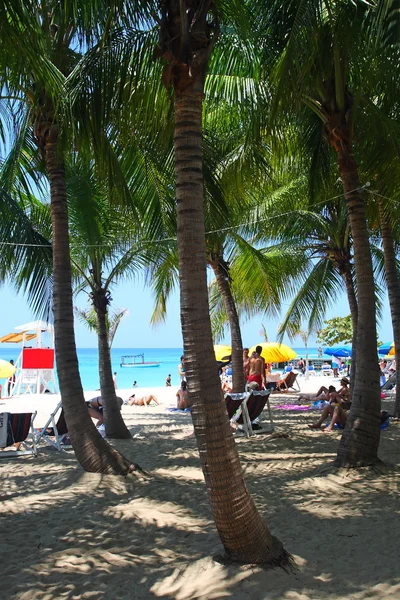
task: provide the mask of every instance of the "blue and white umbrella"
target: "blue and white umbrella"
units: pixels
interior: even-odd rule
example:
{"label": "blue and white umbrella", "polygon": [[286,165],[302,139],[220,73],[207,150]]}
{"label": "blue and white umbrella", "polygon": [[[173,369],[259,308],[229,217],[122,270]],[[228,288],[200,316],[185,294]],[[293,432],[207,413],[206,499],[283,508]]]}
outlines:
{"label": "blue and white umbrella", "polygon": [[388,355],[393,356],[395,355],[395,351],[394,342],[392,342],[390,343],[384,344],[379,347],[378,349],[378,353],[382,355]]}
{"label": "blue and white umbrella", "polygon": [[343,346],[344,347],[328,348],[323,351],[327,355],[334,356],[340,358],[345,358],[350,357],[352,356],[352,352],[351,348]]}

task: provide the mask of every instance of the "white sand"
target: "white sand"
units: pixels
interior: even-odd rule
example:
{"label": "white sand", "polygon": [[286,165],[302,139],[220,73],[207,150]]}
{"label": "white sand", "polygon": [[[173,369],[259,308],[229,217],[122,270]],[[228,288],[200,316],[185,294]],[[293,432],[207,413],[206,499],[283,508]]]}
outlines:
{"label": "white sand", "polygon": [[[77,463],[72,450],[60,453],[41,445],[38,457],[0,461],[0,565],[0,598],[28,600],[89,599],[209,599],[232,598],[240,600],[284,599],[289,600],[371,600],[400,599],[400,574],[398,566],[400,528],[399,471],[387,469],[380,475],[370,471],[337,473],[322,469],[334,458],[340,433],[327,434],[310,431],[307,427],[317,413],[276,410],[277,405],[291,402],[295,394],[273,395],[271,402],[277,431],[289,433],[289,439],[260,435],[249,439],[237,438],[237,444],[249,489],[272,531],[295,557],[296,569],[288,572],[281,570],[265,571],[258,567],[244,568],[221,565],[212,558],[222,548],[213,523],[200,468],[195,440],[186,438],[184,432],[192,427],[190,415],[166,412],[165,405],[175,403],[175,388],[153,390],[163,403],[162,407],[123,407],[123,415],[135,439],[114,444],[152,474],[144,481],[84,473]],[[393,423],[382,435],[380,454],[385,461],[399,465],[399,425]],[[46,395],[39,398],[3,400],[15,410],[31,403],[38,408],[38,425],[58,399]],[[301,383],[302,391],[315,391],[321,383],[328,384],[329,378],[318,377]],[[390,410],[391,403],[388,399],[383,406]],[[117,390],[123,399],[126,391]]]}

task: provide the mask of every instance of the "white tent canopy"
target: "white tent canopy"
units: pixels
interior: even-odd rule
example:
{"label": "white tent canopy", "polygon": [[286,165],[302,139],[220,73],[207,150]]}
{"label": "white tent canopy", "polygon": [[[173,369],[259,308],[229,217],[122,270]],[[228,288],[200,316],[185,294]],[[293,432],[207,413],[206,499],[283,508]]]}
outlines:
{"label": "white tent canopy", "polygon": [[36,331],[46,331],[53,332],[53,325],[41,320],[31,322],[15,327],[16,332],[17,331],[25,332]]}

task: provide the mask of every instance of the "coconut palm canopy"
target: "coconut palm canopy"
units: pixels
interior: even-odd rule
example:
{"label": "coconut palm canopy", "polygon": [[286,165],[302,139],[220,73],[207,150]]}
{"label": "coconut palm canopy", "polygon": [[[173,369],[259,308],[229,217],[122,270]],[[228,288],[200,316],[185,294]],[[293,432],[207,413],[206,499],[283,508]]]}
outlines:
{"label": "coconut palm canopy", "polygon": [[276,342],[261,342],[255,345],[250,348],[249,352],[250,354],[255,351],[257,345],[262,347],[262,352],[261,354],[265,361],[270,362],[279,362],[291,360],[295,358],[297,354],[293,349],[286,345]]}

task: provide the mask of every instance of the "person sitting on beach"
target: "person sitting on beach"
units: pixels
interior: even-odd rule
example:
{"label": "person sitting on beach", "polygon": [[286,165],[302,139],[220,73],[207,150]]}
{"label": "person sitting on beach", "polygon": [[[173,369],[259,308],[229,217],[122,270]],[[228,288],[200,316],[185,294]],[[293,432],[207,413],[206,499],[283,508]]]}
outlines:
{"label": "person sitting on beach", "polygon": [[186,381],[182,381],[181,384],[181,388],[177,391],[176,395],[177,399],[177,408],[183,410],[187,408],[189,408],[189,401]]}
{"label": "person sitting on beach", "polygon": [[265,376],[265,363],[264,359],[259,355],[262,350],[262,346],[257,346],[255,352],[253,352],[249,362],[249,374],[247,379],[247,383],[256,382],[259,386],[260,391],[263,387],[263,383]]}
{"label": "person sitting on beach", "polygon": [[340,388],[338,392],[332,392],[330,395],[330,402],[346,402],[351,403],[349,402],[350,398],[350,391],[348,387],[350,382],[349,381],[346,377],[345,377],[341,379],[341,381],[342,387]]}
{"label": "person sitting on beach", "polygon": [[332,417],[330,424],[326,427],[324,429],[325,432],[331,432],[335,424],[338,423],[343,429],[345,426],[347,421],[347,417],[348,411],[351,405],[351,402],[341,399],[336,393],[336,399],[333,399],[329,405],[325,406],[321,415],[317,422],[307,425],[311,429],[320,429],[324,421],[330,416]]}
{"label": "person sitting on beach", "polygon": [[[89,414],[92,419],[97,419],[96,428],[103,424],[103,401],[101,396],[93,398],[86,402],[88,409]],[[122,406],[123,402],[121,398],[117,397],[118,402],[120,407]]]}
{"label": "person sitting on beach", "polygon": [[146,406],[150,405],[151,402],[154,401],[156,405],[160,405],[160,403],[156,397],[152,394],[146,395],[139,398],[134,394],[130,396],[128,400],[123,403],[127,405],[133,406],[131,405],[140,406]]}
{"label": "person sitting on beach", "polygon": [[225,379],[222,384],[222,390],[224,394],[228,393],[232,393],[233,389],[232,388],[229,384],[227,380],[228,379]]}

